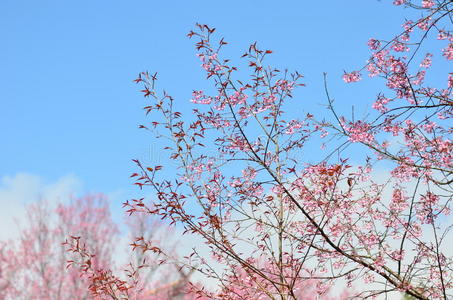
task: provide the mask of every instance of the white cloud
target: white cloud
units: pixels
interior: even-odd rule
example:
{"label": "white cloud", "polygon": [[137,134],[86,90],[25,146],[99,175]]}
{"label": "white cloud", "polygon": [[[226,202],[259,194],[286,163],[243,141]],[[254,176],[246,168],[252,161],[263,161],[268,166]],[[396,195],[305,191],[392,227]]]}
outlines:
{"label": "white cloud", "polygon": [[0,240],[5,240],[16,237],[19,232],[18,224],[23,224],[26,218],[26,214],[25,210],[26,204],[36,201],[40,199],[45,199],[51,203],[54,203],[65,198],[77,191],[81,189],[81,182],[76,176],[72,175],[64,176],[53,182],[45,181],[42,177],[27,173],[19,173],[12,176],[4,176],[0,178]]}

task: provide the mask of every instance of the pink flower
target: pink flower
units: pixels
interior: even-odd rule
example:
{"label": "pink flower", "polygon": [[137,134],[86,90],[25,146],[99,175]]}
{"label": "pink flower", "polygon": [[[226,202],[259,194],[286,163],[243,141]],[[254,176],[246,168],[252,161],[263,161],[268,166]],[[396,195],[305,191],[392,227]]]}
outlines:
{"label": "pink flower", "polygon": [[405,4],[406,0],[394,0],[393,4],[398,6],[404,4]]}
{"label": "pink flower", "polygon": [[304,124],[296,120],[291,120],[289,123],[287,128],[285,132],[287,134],[293,134],[297,132],[297,128],[298,129],[302,128],[303,125]]}
{"label": "pink flower", "polygon": [[422,0],[422,7],[425,8],[430,8],[435,5],[434,1],[430,0]]}
{"label": "pink flower", "polygon": [[370,61],[367,65],[367,69],[369,73],[369,77],[373,77],[379,75],[380,71],[376,66],[376,64],[372,61]]}
{"label": "pink flower", "polygon": [[371,127],[369,124],[359,120],[359,121],[353,123],[352,122],[350,127],[345,129],[348,131],[349,135],[349,140],[353,142],[361,142],[365,143],[370,144],[374,141],[374,137],[372,133],[369,131],[371,131]]}
{"label": "pink flower", "polygon": [[274,89],[278,91],[279,90],[283,92],[291,92],[294,88],[295,83],[290,81],[284,80],[278,80],[275,84],[273,88]]}
{"label": "pink flower", "polygon": [[431,66],[432,62],[432,61],[431,57],[434,56],[430,53],[427,53],[425,57],[422,62],[421,61],[420,67],[429,68]]}
{"label": "pink flower", "polygon": [[412,32],[413,30],[413,23],[415,23],[411,20],[410,20],[406,21],[406,22],[402,24],[402,26],[406,31],[407,32]]}
{"label": "pink flower", "polygon": [[347,73],[345,72],[343,76],[343,79],[346,83],[357,82],[360,80],[361,80],[361,76],[359,72],[357,71],[352,71],[354,72]]}
{"label": "pink flower", "polygon": [[402,260],[404,258],[405,252],[404,250],[400,251],[399,250],[395,250],[387,254],[393,259],[396,260]]}
{"label": "pink flower", "polygon": [[423,81],[426,73],[426,71],[422,70],[424,71],[419,71],[416,75],[414,80],[412,80],[412,84],[416,85],[420,85]]}
{"label": "pink flower", "polygon": [[245,181],[250,181],[252,180],[256,177],[257,173],[256,169],[255,169],[251,167],[247,167],[246,169],[242,170],[242,173]]}
{"label": "pink flower", "polygon": [[205,95],[204,95],[203,91],[193,91],[192,96],[191,102],[198,104],[209,104],[212,102],[212,98]]}
{"label": "pink flower", "polygon": [[229,103],[232,105],[240,104],[244,104],[246,101],[248,97],[247,95],[242,93],[242,91],[236,91],[234,94],[229,97]]}
{"label": "pink flower", "polygon": [[397,41],[395,41],[392,45],[392,49],[396,51],[397,52],[402,52],[409,51],[409,48],[405,45],[407,44]]}
{"label": "pink flower", "polygon": [[449,34],[443,30],[439,30],[438,37],[437,39],[440,40],[444,40],[448,38],[449,36]]}
{"label": "pink flower", "polygon": [[380,41],[372,38],[368,41],[368,45],[371,50],[377,50],[380,46],[381,45]]}
{"label": "pink flower", "polygon": [[453,43],[450,43],[449,46],[443,49],[443,56],[445,56],[448,60],[452,60],[453,58]]}
{"label": "pink flower", "polygon": [[409,205],[407,202],[407,198],[404,194],[402,190],[398,189],[393,190],[392,200],[391,198],[390,208],[391,212],[398,213],[400,213],[409,207]]}
{"label": "pink flower", "polygon": [[402,42],[403,41],[405,42],[409,41],[410,37],[410,36],[409,32],[411,31],[407,31],[403,33],[400,38]]}
{"label": "pink flower", "polygon": [[425,30],[425,31],[429,29],[429,25],[428,21],[432,18],[428,17],[426,18],[425,18],[419,21],[417,25],[420,29]]}
{"label": "pink flower", "polygon": [[422,125],[423,129],[428,133],[432,133],[434,128],[438,127],[436,126],[438,125],[434,122],[427,122],[426,124]]}
{"label": "pink flower", "polygon": [[382,95],[379,95],[376,101],[373,103],[372,107],[377,110],[383,113],[389,110],[388,109],[386,106],[391,100],[392,99],[387,98]]}

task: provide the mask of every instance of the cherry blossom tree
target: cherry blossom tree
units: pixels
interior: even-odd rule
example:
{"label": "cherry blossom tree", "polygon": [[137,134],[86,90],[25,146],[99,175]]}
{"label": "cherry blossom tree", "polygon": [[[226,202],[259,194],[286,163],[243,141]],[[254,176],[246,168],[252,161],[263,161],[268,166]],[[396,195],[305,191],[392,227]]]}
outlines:
{"label": "cherry blossom tree", "polygon": [[[127,298],[155,300],[174,299],[185,297],[180,299],[187,299],[185,291],[191,274],[170,265],[160,266],[159,256],[139,251],[134,251],[133,259],[128,267],[130,277],[120,278],[115,276],[121,263],[112,259],[116,248],[126,248],[127,244],[119,243],[120,238],[117,224],[112,220],[107,198],[100,194],[74,198],[70,201],[51,204],[44,200],[30,204],[27,208],[27,223],[20,233],[20,238],[0,244],[0,299],[115,299],[115,295],[125,294]],[[158,242],[170,252],[176,245],[175,241],[168,237],[172,231],[158,219],[142,214],[128,218],[129,237],[131,241],[140,236]],[[80,251],[70,252],[61,244],[69,238]],[[75,268],[67,268],[69,264],[83,266],[82,272]],[[144,263],[150,267],[144,268],[139,266]]]}
{"label": "cherry blossom tree", "polygon": [[17,264],[13,255],[12,250],[8,249],[6,243],[1,243],[0,246],[0,299],[6,299],[7,295],[13,291],[14,291],[11,280],[10,280],[16,272],[17,268]]}
{"label": "cherry blossom tree", "polygon": [[[416,299],[450,299],[453,293],[452,258],[445,250],[451,227],[452,144],[450,140],[451,128],[453,75],[441,67],[453,59],[453,38],[451,33],[452,1],[421,1],[395,0],[394,4],[417,10],[418,19],[404,21],[402,32],[387,41],[373,38],[368,43],[372,53],[367,65],[360,70],[344,73],[343,80],[348,83],[361,81],[366,73],[382,86],[381,92],[370,106],[376,112],[358,119],[341,114],[330,95],[325,75],[327,107],[331,117],[309,113],[302,116],[293,113],[302,104],[295,90],[303,85],[301,73],[277,69],[265,64],[265,60],[273,51],[260,49],[256,42],[242,55],[250,71],[248,76],[228,59],[221,58],[221,50],[227,43],[223,38],[215,39],[215,29],[201,23],[188,36],[196,39],[197,55],[212,87],[194,91],[191,101],[194,105],[193,114],[183,115],[171,95],[156,88],[157,74],[142,72],[135,81],[142,84],[144,96],[151,100],[144,108],[154,121],[140,126],[154,133],[174,163],[162,165],[147,165],[135,159],[139,172],[131,174],[140,188],[152,187],[156,195],[154,200],[134,199],[125,203],[130,213],[147,213],[158,216],[182,227],[186,233],[203,238],[214,261],[227,271],[221,272],[196,248],[182,264],[220,282],[219,289],[225,293],[215,294],[193,285],[193,292],[209,298],[230,299],[253,294],[268,299],[302,299],[297,288],[316,279],[315,294],[326,295],[331,286],[342,279],[349,287],[356,283],[366,283],[366,288],[353,293],[350,297],[367,298],[398,290]],[[143,238],[135,241],[136,248],[160,254],[165,260],[169,256],[154,243]],[[249,290],[235,285],[240,277],[247,278]],[[435,80],[425,84],[429,71],[436,73]],[[352,161],[346,149],[363,156]],[[308,158],[303,156],[306,151],[320,155]],[[374,174],[378,168],[386,170],[377,178]],[[313,144],[318,144],[323,150],[313,151]],[[440,68],[431,66],[436,61]]]}
{"label": "cherry blossom tree", "polygon": [[[191,272],[181,269],[174,261],[170,262],[168,258],[178,256],[174,252],[178,244],[171,236],[175,236],[172,229],[154,217],[146,214],[135,214],[127,218],[126,224],[129,230],[128,238],[131,242],[128,248],[130,255],[129,263],[119,268],[111,263],[98,264],[105,254],[93,247],[90,235],[82,232],[78,235],[66,236],[66,240],[63,244],[71,256],[66,262],[69,269],[84,279],[86,292],[94,299],[131,299],[164,300],[179,299],[190,300],[195,299],[196,295],[190,292],[188,287]],[[146,247],[151,243],[157,243],[167,251],[165,265],[160,255],[163,251],[156,247]],[[64,212],[64,216],[70,216],[70,209],[59,208],[58,212]]]}
{"label": "cherry blossom tree", "polygon": [[89,291],[89,282],[80,276],[76,270],[66,270],[67,262],[71,257],[61,245],[68,235],[82,235],[90,243],[90,247],[97,257],[92,263],[99,269],[111,264],[111,257],[117,232],[116,224],[112,221],[107,201],[103,195],[90,195],[79,198],[74,198],[68,203],[59,203],[55,208],[45,201],[30,204],[27,210],[27,225],[22,229],[19,239],[10,241],[1,248],[0,255],[0,294],[2,299],[93,299]]}
{"label": "cherry blossom tree", "polygon": [[[136,295],[137,299],[161,300],[168,299],[193,299],[193,295],[188,294],[187,286],[190,280],[191,272],[187,272],[181,268],[176,264],[163,264],[159,254],[152,253],[135,248],[131,253],[131,263],[138,272],[138,276],[139,282],[135,285],[142,287],[137,290],[141,291]],[[148,214],[136,214],[126,217],[126,223],[129,229],[129,238],[133,247],[140,247],[142,240],[157,244],[174,257],[178,257],[177,248],[182,246],[177,239],[178,234],[174,229],[166,225],[159,219]]]}

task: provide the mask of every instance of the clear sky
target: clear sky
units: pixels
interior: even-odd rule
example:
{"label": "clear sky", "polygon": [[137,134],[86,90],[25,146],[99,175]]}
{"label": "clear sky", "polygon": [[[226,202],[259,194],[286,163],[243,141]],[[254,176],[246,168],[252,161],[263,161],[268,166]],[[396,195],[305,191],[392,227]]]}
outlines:
{"label": "clear sky", "polygon": [[[368,56],[367,42],[370,37],[389,38],[401,29],[400,25],[408,11],[401,7],[394,7],[390,0],[306,1],[142,1],[89,0],[69,1],[1,0],[0,5],[0,35],[3,43],[0,49],[0,137],[2,142],[0,150],[0,195],[22,174],[21,181],[30,178],[47,187],[67,179],[79,182],[81,192],[94,191],[116,196],[118,211],[121,203],[137,191],[128,176],[136,169],[130,159],[156,155],[158,147],[149,142],[150,133],[137,129],[137,125],[146,121],[142,109],[144,102],[138,86],[131,82],[141,70],[159,71],[159,85],[175,97],[180,105],[188,107],[192,90],[207,87],[192,42],[185,36],[196,22],[205,23],[217,28],[217,32],[229,42],[226,52],[231,59],[238,59],[251,42],[258,41],[262,48],[275,50],[270,63],[281,68],[297,69],[306,76],[304,81],[308,86],[300,93],[310,109],[320,110],[325,100],[322,87],[322,72],[328,72],[336,98],[350,104],[363,94],[368,105],[376,94],[366,94],[366,84],[344,90],[341,78],[344,69],[349,70],[362,66]],[[10,205],[11,201],[3,197],[0,203]],[[354,100],[349,99],[352,92]]]}

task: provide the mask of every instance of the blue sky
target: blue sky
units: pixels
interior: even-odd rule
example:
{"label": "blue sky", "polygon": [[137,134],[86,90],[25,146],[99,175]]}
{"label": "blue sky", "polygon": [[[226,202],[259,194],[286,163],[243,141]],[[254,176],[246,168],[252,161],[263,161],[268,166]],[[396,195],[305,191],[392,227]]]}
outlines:
{"label": "blue sky", "polygon": [[2,143],[0,150],[0,177],[25,173],[40,177],[45,182],[54,182],[66,176],[75,176],[82,184],[81,192],[94,191],[110,194],[118,190],[122,202],[137,192],[128,176],[136,170],[130,159],[156,156],[158,145],[153,145],[148,132],[137,129],[138,125],[146,121],[141,107],[145,104],[138,87],[132,81],[140,71],[147,70],[159,73],[159,85],[173,95],[184,109],[189,109],[192,90],[207,88],[192,41],[185,36],[196,22],[205,23],[217,28],[218,33],[228,41],[226,56],[238,60],[250,43],[257,40],[264,49],[271,49],[275,52],[269,62],[280,68],[297,69],[306,76],[304,82],[308,85],[300,93],[307,105],[306,110],[322,110],[320,103],[325,103],[322,85],[322,71],[329,74],[331,90],[337,100],[349,104],[371,103],[375,93],[369,95],[367,84],[344,87],[341,77],[344,69],[349,70],[362,66],[369,55],[366,43],[370,37],[389,38],[399,30],[407,10],[392,5],[390,0],[307,1],[189,1],[37,1],[3,0],[0,4],[0,34],[2,38],[0,78],[0,136]]}

